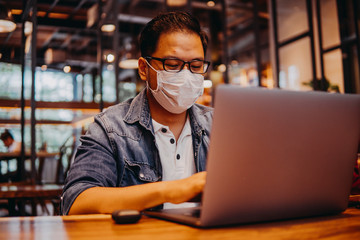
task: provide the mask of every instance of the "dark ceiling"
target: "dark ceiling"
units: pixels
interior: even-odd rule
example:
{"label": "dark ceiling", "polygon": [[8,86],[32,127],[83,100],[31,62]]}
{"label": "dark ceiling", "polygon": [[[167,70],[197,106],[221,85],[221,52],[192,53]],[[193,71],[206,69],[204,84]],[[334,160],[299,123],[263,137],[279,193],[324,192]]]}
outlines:
{"label": "dark ceiling", "polygon": [[[66,64],[70,64],[81,72],[89,71],[96,66],[98,47],[98,33],[97,28],[99,20],[91,24],[91,12],[97,13],[98,0],[37,0],[37,64],[40,66],[45,63],[45,54],[48,49],[53,49],[58,59],[52,63],[52,67],[59,68]],[[111,21],[114,14],[119,22],[119,38],[118,45],[120,57],[129,51],[137,51],[137,36],[145,24],[159,12],[173,10],[166,5],[166,0],[119,0],[119,9],[115,15],[113,0],[101,0],[102,10],[106,20]],[[243,53],[254,51],[254,27],[253,0],[225,0],[226,10],[226,19],[228,42],[228,50],[230,58],[234,59]],[[211,42],[210,51],[211,53],[211,61],[221,63],[222,49],[224,36],[222,28],[222,5],[220,0],[214,0],[215,6],[211,7],[207,5],[208,0],[191,0],[187,7],[199,20],[210,36]],[[23,0],[0,0],[12,13],[14,20],[17,24],[16,31],[9,33],[0,33],[0,45],[1,61],[20,63]],[[261,44],[266,46],[268,42],[267,32],[268,28],[268,16],[266,0],[256,0],[258,11],[260,32],[263,36]],[[102,33],[102,47],[105,53],[114,50],[113,33]],[[61,55],[66,56],[61,60]]]}

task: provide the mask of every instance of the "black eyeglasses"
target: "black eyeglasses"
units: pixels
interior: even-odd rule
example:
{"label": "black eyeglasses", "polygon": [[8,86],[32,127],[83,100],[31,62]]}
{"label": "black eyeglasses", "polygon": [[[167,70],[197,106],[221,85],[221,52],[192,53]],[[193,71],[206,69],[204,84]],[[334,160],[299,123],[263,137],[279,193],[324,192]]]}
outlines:
{"label": "black eyeglasses", "polygon": [[163,63],[163,69],[168,72],[172,72],[176,73],[181,71],[184,68],[185,64],[188,64],[189,70],[193,73],[202,74],[206,73],[209,67],[210,63],[210,62],[202,60],[194,60],[187,62],[180,59],[172,58],[163,58],[149,57],[145,57],[145,59],[150,60],[155,60],[159,61]]}

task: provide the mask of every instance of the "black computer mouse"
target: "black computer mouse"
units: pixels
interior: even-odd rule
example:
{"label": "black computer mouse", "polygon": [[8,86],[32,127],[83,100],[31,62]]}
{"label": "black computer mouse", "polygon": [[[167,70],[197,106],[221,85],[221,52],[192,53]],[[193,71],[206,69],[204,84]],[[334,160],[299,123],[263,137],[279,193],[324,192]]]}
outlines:
{"label": "black computer mouse", "polygon": [[139,221],[142,215],[143,214],[139,211],[135,210],[115,210],[112,214],[112,219],[118,224],[131,224],[135,223]]}

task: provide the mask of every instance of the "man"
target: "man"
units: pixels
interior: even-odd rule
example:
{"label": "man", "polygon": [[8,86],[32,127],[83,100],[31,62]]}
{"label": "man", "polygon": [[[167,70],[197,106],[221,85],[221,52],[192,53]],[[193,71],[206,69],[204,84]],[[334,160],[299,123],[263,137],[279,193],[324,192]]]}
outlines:
{"label": "man", "polygon": [[[10,178],[13,178],[8,175],[10,172],[15,172],[16,170],[17,160],[14,158],[6,158],[6,165],[3,164],[4,160],[0,162],[0,182],[8,182]],[[8,152],[19,153],[21,150],[21,143],[14,140],[14,138],[10,131],[7,129],[1,134],[0,138],[3,142],[4,146],[8,148]]]}
{"label": "man", "polygon": [[8,152],[20,152],[21,150],[21,144],[22,143],[15,141],[13,136],[9,131],[7,128],[1,135],[0,138],[3,142],[4,145],[8,148]]}
{"label": "man", "polygon": [[204,172],[212,120],[212,109],[194,103],[203,91],[203,79],[210,63],[204,61],[207,44],[207,36],[200,28],[198,21],[189,14],[182,12],[172,12],[159,15],[147,24],[141,34],[140,39],[141,56],[138,61],[140,78],[146,82],[147,87],[134,98],[112,107],[96,116],[86,135],[81,137],[81,144],[78,148],[76,156],[66,180],[61,204],[62,214],[110,213],[117,209],[129,209],[142,210],[166,203],[163,207],[173,207],[167,203],[178,204],[191,200],[202,192],[205,182],[206,173]]}

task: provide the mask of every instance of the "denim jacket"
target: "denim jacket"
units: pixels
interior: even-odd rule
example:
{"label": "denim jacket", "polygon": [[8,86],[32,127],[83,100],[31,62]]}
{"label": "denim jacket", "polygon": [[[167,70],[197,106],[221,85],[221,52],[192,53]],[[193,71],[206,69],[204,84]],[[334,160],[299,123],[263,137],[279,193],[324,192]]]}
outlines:
{"label": "denim jacket", "polygon": [[[61,200],[61,208],[62,214],[68,214],[71,206],[78,195],[85,190],[89,188],[98,186],[105,187],[122,187],[152,182],[161,181],[162,177],[162,170],[158,150],[155,141],[155,136],[152,124],[152,120],[146,95],[146,89],[145,89],[134,98],[111,107],[105,111],[95,116],[94,121],[89,127],[88,132],[80,138],[81,144],[77,150],[74,162],[69,171],[65,183]],[[212,121],[213,109],[205,106],[194,104],[188,111],[190,119],[193,143],[194,157],[197,172],[205,170],[206,159],[209,146],[209,140]]]}

